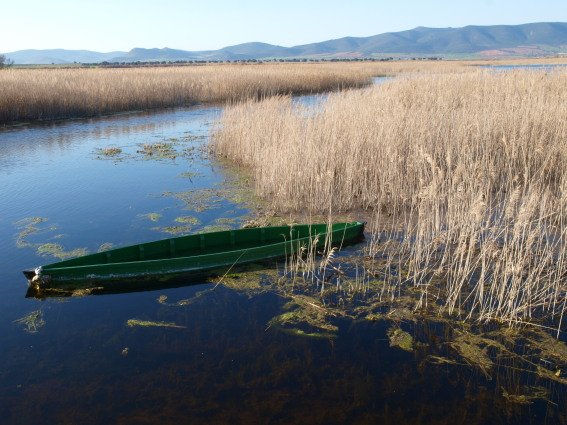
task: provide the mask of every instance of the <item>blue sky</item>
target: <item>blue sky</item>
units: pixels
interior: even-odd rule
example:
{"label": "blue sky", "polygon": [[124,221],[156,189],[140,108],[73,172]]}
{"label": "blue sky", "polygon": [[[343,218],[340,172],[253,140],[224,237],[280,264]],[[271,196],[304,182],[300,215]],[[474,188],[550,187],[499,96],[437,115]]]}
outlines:
{"label": "blue sky", "polygon": [[252,41],[259,41],[288,46],[347,36],[366,36],[391,31],[410,29],[419,26],[441,27],[470,25],[511,24],[546,21],[567,21],[567,0],[374,0],[288,0],[284,1],[254,0],[200,0],[2,0],[0,32],[0,52],[32,48],[39,49],[52,48],[85,49],[102,51],[128,50],[134,47],[168,47],[189,50],[215,49],[229,45]]}

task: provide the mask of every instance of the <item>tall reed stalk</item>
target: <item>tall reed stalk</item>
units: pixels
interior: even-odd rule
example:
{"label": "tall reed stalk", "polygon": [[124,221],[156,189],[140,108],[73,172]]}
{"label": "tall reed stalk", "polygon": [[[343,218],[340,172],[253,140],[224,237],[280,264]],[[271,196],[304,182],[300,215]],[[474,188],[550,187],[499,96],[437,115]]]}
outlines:
{"label": "tall reed stalk", "polygon": [[500,73],[481,71],[402,76],[379,86],[331,94],[327,102],[317,110],[296,106],[284,95],[259,102],[247,102],[227,108],[213,136],[212,151],[254,171],[256,191],[279,211],[364,211],[374,217],[370,254],[387,259],[401,270],[393,287],[411,283],[422,292],[420,303],[441,302],[448,313],[484,320],[500,319],[511,323],[529,321],[545,317],[560,327],[565,308],[567,261],[567,106],[567,72],[561,71],[548,73],[525,71]]}
{"label": "tall reed stalk", "polygon": [[434,69],[463,68],[459,63],[432,62],[428,65],[407,62],[385,63],[362,62],[358,63],[258,64],[254,65],[230,64],[195,66],[108,69],[110,68],[7,69],[0,70],[0,124],[22,121],[45,120],[102,115],[116,112],[180,106],[204,102],[233,102],[248,99],[260,99],[278,94],[313,93],[367,85],[374,75],[391,75],[401,72],[430,72]]}

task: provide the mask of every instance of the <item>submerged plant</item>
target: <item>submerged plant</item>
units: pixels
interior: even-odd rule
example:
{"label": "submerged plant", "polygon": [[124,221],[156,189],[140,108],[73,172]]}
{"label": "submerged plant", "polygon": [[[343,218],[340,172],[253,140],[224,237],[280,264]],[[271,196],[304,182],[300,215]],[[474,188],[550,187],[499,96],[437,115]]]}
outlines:
{"label": "submerged plant", "polygon": [[394,326],[389,329],[387,335],[388,335],[390,347],[396,347],[409,352],[413,351],[414,347],[413,346],[413,337],[408,333],[399,328]]}
{"label": "submerged plant", "polygon": [[302,295],[293,295],[291,300],[283,307],[287,311],[271,319],[268,324],[285,332],[300,336],[323,338],[334,338],[338,330],[337,326],[331,323],[329,319],[337,315],[337,313],[321,305],[316,299]]}
{"label": "submerged plant", "polygon": [[169,142],[158,142],[152,143],[141,144],[139,149],[137,153],[143,154],[146,159],[154,158],[161,159],[175,159],[179,154],[175,149],[173,143]]}
{"label": "submerged plant", "polygon": [[98,249],[97,252],[104,252],[109,250],[113,248],[114,246],[114,244],[109,242],[104,242],[106,243],[101,244]]}
{"label": "submerged plant", "polygon": [[188,306],[194,303],[200,299],[200,298],[214,290],[214,288],[210,288],[212,289],[208,289],[201,291],[197,292],[192,298],[184,299],[179,300],[173,303],[168,301],[168,296],[164,295],[160,295],[157,299],[157,302],[162,305],[173,307],[179,307]]}
{"label": "submerged plant", "polygon": [[162,214],[155,212],[149,212],[151,213],[141,214],[140,216],[149,220],[153,222],[157,222],[162,216]]}
{"label": "submerged plant", "polygon": [[62,260],[86,255],[89,251],[85,248],[78,248],[70,251],[66,251],[60,244],[52,243],[45,243],[37,246],[36,250],[37,250],[38,255],[47,256],[52,256]]}
{"label": "submerged plant", "polygon": [[29,333],[37,333],[39,329],[45,325],[45,322],[43,318],[43,314],[41,310],[36,310],[21,318],[14,321],[14,323],[20,324],[24,326],[24,330]]}
{"label": "submerged plant", "polygon": [[99,154],[105,156],[109,157],[113,157],[118,155],[122,153],[122,149],[118,147],[106,147],[98,150]]}
{"label": "submerged plant", "polygon": [[198,225],[200,222],[198,218],[191,216],[180,216],[175,219],[176,222],[185,224],[190,225]]}
{"label": "submerged plant", "polygon": [[192,228],[190,225],[182,225],[178,226],[171,226],[157,227],[153,227],[152,230],[153,230],[174,235],[179,235],[186,234],[190,232]]}
{"label": "submerged plant", "polygon": [[29,217],[18,221],[14,224],[19,231],[16,237],[16,246],[19,248],[23,248],[33,246],[33,244],[28,241],[27,238],[32,235],[38,233],[42,230],[38,225],[44,223],[49,219],[42,217]]}
{"label": "submerged plant", "polygon": [[174,323],[170,322],[154,321],[141,320],[135,319],[128,319],[126,323],[127,327],[153,327],[176,328],[185,328],[185,326],[178,325]]}

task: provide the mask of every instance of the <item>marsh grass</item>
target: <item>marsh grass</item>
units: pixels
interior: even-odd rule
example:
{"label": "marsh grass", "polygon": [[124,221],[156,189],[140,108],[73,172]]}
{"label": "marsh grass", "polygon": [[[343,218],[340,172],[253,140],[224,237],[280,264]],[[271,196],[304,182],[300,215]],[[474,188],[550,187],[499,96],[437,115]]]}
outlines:
{"label": "marsh grass", "polygon": [[279,212],[305,211],[335,214],[345,211],[365,211],[373,216],[368,256],[380,262],[384,283],[383,299],[393,299],[410,286],[420,293],[413,309],[439,303],[447,314],[482,321],[500,320],[510,325],[526,323],[562,328],[566,304],[566,269],[567,146],[567,73],[560,71],[548,73],[525,71],[498,73],[478,70],[458,73],[435,73],[400,77],[376,87],[332,94],[319,110],[308,110],[293,104],[289,97],[275,97],[259,102],[246,102],[226,109],[215,131],[211,148],[219,156],[251,169],[257,194]]}
{"label": "marsh grass", "polygon": [[[22,121],[47,120],[105,115],[123,111],[131,111],[191,105],[198,103],[234,102],[249,99],[260,99],[279,94],[293,94],[322,92],[367,85],[372,77],[378,75],[391,75],[404,71],[415,72],[429,67],[411,62],[398,62],[393,64],[367,63],[346,63],[222,65],[112,69],[8,69],[0,73],[0,124]],[[460,67],[463,65],[452,63],[432,63],[435,69]]]}

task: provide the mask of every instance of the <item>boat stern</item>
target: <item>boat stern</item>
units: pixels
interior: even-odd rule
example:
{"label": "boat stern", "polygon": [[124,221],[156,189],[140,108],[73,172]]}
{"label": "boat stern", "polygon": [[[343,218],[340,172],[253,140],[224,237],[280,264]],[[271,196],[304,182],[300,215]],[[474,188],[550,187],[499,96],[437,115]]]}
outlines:
{"label": "boat stern", "polygon": [[41,273],[42,269],[43,268],[39,267],[33,270],[24,270],[23,273],[26,278],[28,281],[28,285],[31,286],[40,286],[42,279]]}

